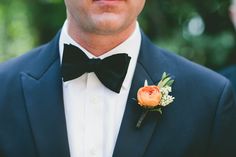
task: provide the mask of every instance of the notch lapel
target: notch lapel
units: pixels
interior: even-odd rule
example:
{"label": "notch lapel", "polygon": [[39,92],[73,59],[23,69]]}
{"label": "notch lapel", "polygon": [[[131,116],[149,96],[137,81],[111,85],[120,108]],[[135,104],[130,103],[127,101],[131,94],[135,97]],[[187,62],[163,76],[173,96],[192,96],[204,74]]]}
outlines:
{"label": "notch lapel", "polygon": [[26,110],[28,114],[29,120],[32,130],[32,135],[37,151],[39,157],[69,157],[69,148],[67,136],[66,125],[64,110],[62,88],[61,76],[60,71],[60,66],[58,44],[59,32],[57,36],[51,43],[40,49],[41,51],[38,50],[36,60],[35,58],[31,65],[29,65],[29,69],[21,73],[21,78],[25,101],[26,106]]}

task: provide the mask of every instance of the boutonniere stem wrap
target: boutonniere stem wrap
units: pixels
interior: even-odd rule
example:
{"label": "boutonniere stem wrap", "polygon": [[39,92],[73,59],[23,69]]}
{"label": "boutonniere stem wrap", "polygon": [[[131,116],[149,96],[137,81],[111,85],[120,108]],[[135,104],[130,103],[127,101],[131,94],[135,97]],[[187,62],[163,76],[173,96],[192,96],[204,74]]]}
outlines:
{"label": "boutonniere stem wrap", "polygon": [[171,87],[175,80],[171,79],[170,75],[165,72],[164,72],[161,79],[158,84],[159,85],[148,85],[147,81],[145,80],[144,86],[139,89],[137,93],[137,101],[140,106],[144,108],[144,112],[143,113],[139,119],[136,125],[136,126],[138,129],[141,125],[148,112],[160,112],[158,113],[162,114],[162,108],[168,105],[173,102],[175,98],[169,94],[172,90],[172,88]]}

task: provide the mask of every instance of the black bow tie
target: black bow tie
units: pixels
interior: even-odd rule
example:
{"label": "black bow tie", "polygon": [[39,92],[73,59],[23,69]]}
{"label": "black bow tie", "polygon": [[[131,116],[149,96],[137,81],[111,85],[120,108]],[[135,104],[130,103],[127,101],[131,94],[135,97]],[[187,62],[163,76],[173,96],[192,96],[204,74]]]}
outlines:
{"label": "black bow tie", "polygon": [[128,67],[131,57],[124,53],[120,54],[113,55],[103,59],[90,59],[77,47],[73,45],[70,45],[64,44],[64,49],[62,63],[62,73],[63,81],[65,82],[76,78],[81,76],[82,75],[87,72],[95,72],[96,75],[101,82],[108,88],[113,91],[117,93],[119,93],[123,82],[127,72]]}

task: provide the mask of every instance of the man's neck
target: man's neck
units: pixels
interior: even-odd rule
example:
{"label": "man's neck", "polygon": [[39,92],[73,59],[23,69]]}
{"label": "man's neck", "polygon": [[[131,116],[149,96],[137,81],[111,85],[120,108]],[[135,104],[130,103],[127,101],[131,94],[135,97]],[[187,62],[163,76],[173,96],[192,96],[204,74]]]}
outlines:
{"label": "man's neck", "polygon": [[116,33],[116,34],[109,35],[109,34],[104,35],[92,33],[85,32],[81,31],[69,23],[68,24],[68,32],[69,34],[72,38],[74,40],[78,43],[84,48],[88,51],[95,56],[100,56],[111,50],[119,45],[127,39],[132,34],[135,29],[135,24],[137,23],[132,24],[129,28],[124,31]]}

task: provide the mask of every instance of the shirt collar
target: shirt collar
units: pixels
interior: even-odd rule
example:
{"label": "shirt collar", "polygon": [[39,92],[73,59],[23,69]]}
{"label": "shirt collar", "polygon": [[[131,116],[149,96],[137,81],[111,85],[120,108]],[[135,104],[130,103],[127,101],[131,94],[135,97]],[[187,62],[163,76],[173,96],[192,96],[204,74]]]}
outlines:
{"label": "shirt collar", "polygon": [[82,50],[89,58],[100,58],[102,59],[115,54],[123,53],[127,53],[131,58],[128,70],[122,86],[123,87],[126,89],[130,87],[132,79],[136,65],[137,60],[140,48],[141,42],[141,34],[138,22],[136,22],[136,26],[134,31],[128,39],[127,39],[119,45],[106,53],[98,57],[95,56],[89,52],[78,43],[71,38],[68,33],[68,24],[67,20],[66,20],[63,25],[59,41],[59,46],[60,60],[62,63],[62,58],[63,54],[64,44],[71,44],[76,46]]}

